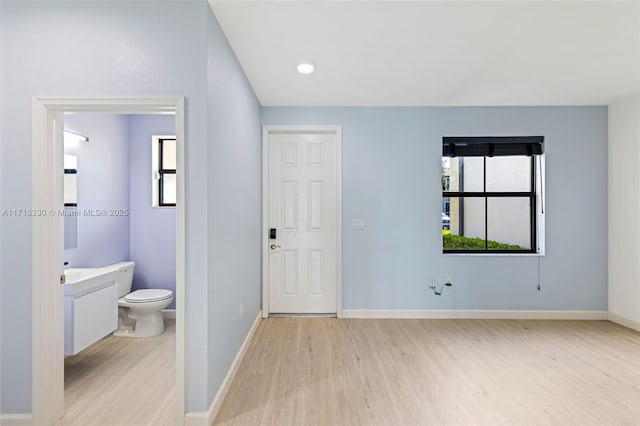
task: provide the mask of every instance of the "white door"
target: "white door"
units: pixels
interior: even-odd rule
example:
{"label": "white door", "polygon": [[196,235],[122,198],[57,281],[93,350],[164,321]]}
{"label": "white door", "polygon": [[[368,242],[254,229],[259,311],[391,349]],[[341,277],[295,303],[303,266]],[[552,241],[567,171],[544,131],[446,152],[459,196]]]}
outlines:
{"label": "white door", "polygon": [[337,313],[338,303],[339,264],[340,170],[339,131],[335,128],[330,131],[301,131],[281,129],[265,131],[267,159],[265,208],[266,246],[265,294],[269,313]]}

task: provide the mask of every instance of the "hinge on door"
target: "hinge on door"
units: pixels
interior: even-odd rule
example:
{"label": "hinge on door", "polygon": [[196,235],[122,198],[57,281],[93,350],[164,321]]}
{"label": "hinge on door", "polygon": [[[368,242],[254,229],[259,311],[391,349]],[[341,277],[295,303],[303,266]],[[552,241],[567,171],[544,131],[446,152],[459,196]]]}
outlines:
{"label": "hinge on door", "polygon": [[63,274],[61,275],[60,276],[60,283],[61,285],[65,284],[66,280],[66,276]]}

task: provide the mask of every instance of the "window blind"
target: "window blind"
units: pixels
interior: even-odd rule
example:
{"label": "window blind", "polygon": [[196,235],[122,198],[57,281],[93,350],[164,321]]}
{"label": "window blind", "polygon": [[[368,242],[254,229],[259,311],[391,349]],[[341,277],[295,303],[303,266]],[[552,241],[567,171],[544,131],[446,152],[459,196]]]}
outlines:
{"label": "window blind", "polygon": [[484,157],[525,155],[529,156],[534,155],[541,155],[544,151],[544,136],[524,136],[472,137],[448,136],[443,138],[443,157]]}

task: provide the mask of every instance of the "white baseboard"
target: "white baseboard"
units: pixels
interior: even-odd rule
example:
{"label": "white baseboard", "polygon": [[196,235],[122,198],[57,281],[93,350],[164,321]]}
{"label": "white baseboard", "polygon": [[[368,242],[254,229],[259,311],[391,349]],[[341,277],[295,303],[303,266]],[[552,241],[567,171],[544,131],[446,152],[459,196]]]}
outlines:
{"label": "white baseboard", "polygon": [[5,426],[32,426],[32,414],[0,414],[0,425]]}
{"label": "white baseboard", "polygon": [[568,310],[564,311],[556,310],[405,310],[383,309],[379,310],[359,309],[343,309],[343,318],[368,318],[391,319],[535,319],[560,320],[564,319],[569,320],[607,320],[609,317],[607,311],[580,311]]}
{"label": "white baseboard", "polygon": [[174,309],[163,309],[162,311],[163,319],[176,319],[176,310]]}
{"label": "white baseboard", "polygon": [[262,319],[262,311],[260,311],[239,350],[224,379],[220,387],[207,412],[198,412],[186,413],[185,420],[185,426],[208,426],[212,424],[215,419],[241,363],[258,326]]}
{"label": "white baseboard", "polygon": [[637,331],[640,331],[640,322],[626,318],[616,314],[609,312],[608,317],[609,321],[611,321],[621,325]]}

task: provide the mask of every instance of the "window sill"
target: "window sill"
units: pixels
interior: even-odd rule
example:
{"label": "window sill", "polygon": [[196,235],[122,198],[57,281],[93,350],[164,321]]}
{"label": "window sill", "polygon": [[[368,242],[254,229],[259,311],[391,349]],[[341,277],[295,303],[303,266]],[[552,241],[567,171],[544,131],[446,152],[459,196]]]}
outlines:
{"label": "window sill", "polygon": [[509,257],[545,257],[544,251],[539,253],[441,253],[441,255],[448,257]]}

